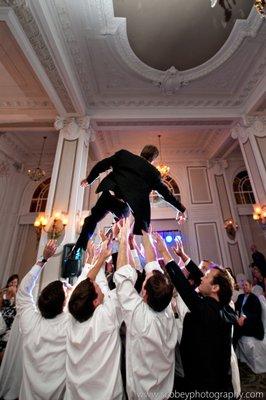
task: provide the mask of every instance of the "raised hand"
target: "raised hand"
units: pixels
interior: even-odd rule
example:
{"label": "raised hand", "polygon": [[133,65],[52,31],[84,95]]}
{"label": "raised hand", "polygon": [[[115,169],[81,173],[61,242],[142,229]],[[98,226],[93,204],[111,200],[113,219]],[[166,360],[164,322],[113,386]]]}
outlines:
{"label": "raised hand", "polygon": [[180,239],[176,239],[175,242],[175,247],[173,247],[173,251],[174,251],[176,255],[182,258],[183,254],[184,256],[184,251],[182,242],[181,237]]}
{"label": "raised hand", "polygon": [[177,223],[180,225],[184,224],[183,223],[187,221],[187,217],[185,213],[182,213],[178,211],[176,217]]}
{"label": "raised hand", "polygon": [[128,241],[130,233],[131,233],[131,222],[129,218],[124,218],[119,221],[120,229],[120,233],[121,241]]}
{"label": "raised hand", "polygon": [[83,179],[80,184],[82,188],[83,186],[84,188],[89,186],[88,181],[87,183],[87,179]]}
{"label": "raised hand", "polygon": [[165,242],[159,233],[155,232],[153,233],[153,237],[155,240],[155,245],[158,252],[162,254],[166,251],[168,251],[168,249]]}
{"label": "raised hand", "polygon": [[86,253],[86,263],[91,264],[92,264],[95,257],[96,252],[95,250],[95,246],[92,240],[89,240],[87,244]]}
{"label": "raised hand", "polygon": [[53,240],[49,240],[46,245],[43,252],[43,258],[45,258],[47,260],[52,257],[55,253],[57,249],[57,244],[56,240],[52,239]]}
{"label": "raised hand", "polygon": [[165,264],[166,264],[172,260],[172,257],[169,251],[165,242],[161,236],[156,232],[153,235],[153,236],[155,240],[155,245],[157,250],[163,257]]}
{"label": "raised hand", "polygon": [[99,259],[100,258],[105,261],[107,258],[111,256],[111,245],[110,245],[112,238],[112,236],[109,237],[111,238],[109,238],[103,242],[102,243],[99,255]]}

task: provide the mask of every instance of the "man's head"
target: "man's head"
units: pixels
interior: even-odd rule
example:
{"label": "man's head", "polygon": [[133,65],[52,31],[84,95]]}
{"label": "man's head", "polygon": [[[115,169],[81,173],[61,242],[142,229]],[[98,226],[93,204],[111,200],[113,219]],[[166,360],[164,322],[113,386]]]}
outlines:
{"label": "man's head", "polygon": [[104,295],[101,290],[97,283],[92,281],[89,277],[81,282],[79,284],[75,289],[72,294],[69,301],[68,307],[71,314],[75,319],[81,323],[88,320],[93,314],[96,307],[103,303]]}
{"label": "man's head", "polygon": [[247,279],[247,280],[244,281],[243,286],[243,290],[244,294],[250,294],[252,291],[252,285],[251,281]]}
{"label": "man's head", "polygon": [[144,300],[154,311],[159,312],[163,311],[169,304],[172,298],[173,294],[173,286],[167,276],[161,272],[157,270],[153,270],[152,272],[147,274],[144,283],[143,281],[142,291],[141,293]]}
{"label": "man's head", "polygon": [[158,157],[159,153],[159,151],[157,147],[153,145],[146,145],[142,150],[140,154],[140,156],[144,158],[151,163]]}
{"label": "man's head", "polygon": [[205,259],[200,262],[199,267],[203,273],[204,274],[212,267],[216,264],[212,263],[214,262],[208,259]]}
{"label": "man's head", "polygon": [[201,279],[201,283],[198,288],[199,292],[204,296],[212,297],[216,299],[220,302],[222,306],[228,305],[231,300],[232,294],[232,286],[231,279],[227,271],[219,267],[215,267],[208,270],[205,275]]}
{"label": "man's head", "polygon": [[57,280],[52,282],[45,287],[42,291],[39,297],[38,302],[38,307],[42,316],[47,319],[51,319],[62,313],[65,302],[65,293],[62,281]]}

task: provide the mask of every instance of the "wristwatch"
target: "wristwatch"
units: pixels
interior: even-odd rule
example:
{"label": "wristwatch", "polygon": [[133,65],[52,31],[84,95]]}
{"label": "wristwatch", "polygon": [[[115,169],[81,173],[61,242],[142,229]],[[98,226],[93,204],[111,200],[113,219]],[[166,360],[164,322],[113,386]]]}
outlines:
{"label": "wristwatch", "polygon": [[43,264],[47,262],[48,260],[42,256],[43,257],[41,257],[36,261],[42,263]]}

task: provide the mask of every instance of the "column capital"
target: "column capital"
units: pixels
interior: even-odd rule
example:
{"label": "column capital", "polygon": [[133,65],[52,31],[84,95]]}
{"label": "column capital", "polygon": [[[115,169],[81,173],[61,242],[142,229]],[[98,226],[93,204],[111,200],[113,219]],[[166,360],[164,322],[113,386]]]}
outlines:
{"label": "column capital", "polygon": [[249,137],[249,133],[246,126],[243,125],[239,123],[237,123],[231,130],[230,132],[233,139],[238,139],[240,143],[244,144],[248,139]]}
{"label": "column capital", "polygon": [[215,176],[216,175],[222,175],[224,172],[228,167],[228,161],[224,159],[212,159],[214,160],[209,160],[207,164],[207,168],[212,170]]}
{"label": "column capital", "polygon": [[266,132],[266,118],[264,117],[259,117],[255,116],[257,117],[246,117],[245,121],[245,125],[240,123],[237,123],[231,130],[231,136],[233,139],[237,139],[243,144],[252,136],[264,137],[266,135],[265,130]]}
{"label": "column capital", "polygon": [[71,117],[63,118],[58,116],[55,121],[54,124],[55,129],[58,130],[63,133],[66,138],[70,140],[73,140],[77,139],[83,132],[87,137],[88,141],[94,141],[95,139],[95,132],[92,127],[91,124],[91,119],[89,116],[75,117]]}
{"label": "column capital", "polygon": [[247,130],[249,135],[253,135],[255,136],[262,137],[266,136],[266,117],[261,117],[255,116],[257,117],[247,117],[246,122],[247,120]]}

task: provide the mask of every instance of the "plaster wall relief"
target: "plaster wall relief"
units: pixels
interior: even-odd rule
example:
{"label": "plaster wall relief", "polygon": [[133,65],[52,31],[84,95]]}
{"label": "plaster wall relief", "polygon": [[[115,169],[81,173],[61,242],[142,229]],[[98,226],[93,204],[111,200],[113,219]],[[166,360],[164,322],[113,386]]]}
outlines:
{"label": "plaster wall relief", "polygon": [[[195,228],[196,240],[197,238],[198,258],[199,260],[208,259],[212,260],[219,264],[224,264],[224,261],[221,249],[220,241],[218,233],[217,226],[216,222],[203,222],[199,223],[194,223]],[[212,244],[210,247],[210,243]]]}
{"label": "plaster wall relief", "polygon": [[245,162],[251,181],[256,201],[260,203],[264,204],[266,197],[266,178],[265,157],[264,153],[266,133],[265,132],[266,122],[265,117],[260,118],[258,117],[248,117],[242,125],[239,122],[231,131],[231,135],[233,139],[238,139]]}
{"label": "plaster wall relief", "polygon": [[191,204],[209,204],[213,203],[207,170],[207,168],[203,166],[188,167],[187,169],[189,184],[191,199]]}
{"label": "plaster wall relief", "polygon": [[[219,215],[219,221],[220,235],[223,251],[224,261],[228,267],[229,265],[235,273],[245,271],[248,275],[249,273],[247,269],[248,264],[248,256],[247,249],[245,244],[243,228],[240,223],[240,218],[238,214],[234,199],[233,188],[233,181],[228,180],[228,168],[230,164],[230,161],[223,159],[218,159],[212,160],[208,163],[209,170],[211,177],[211,183],[214,187],[214,200],[217,205],[217,211]],[[237,255],[239,252],[239,258]]]}

